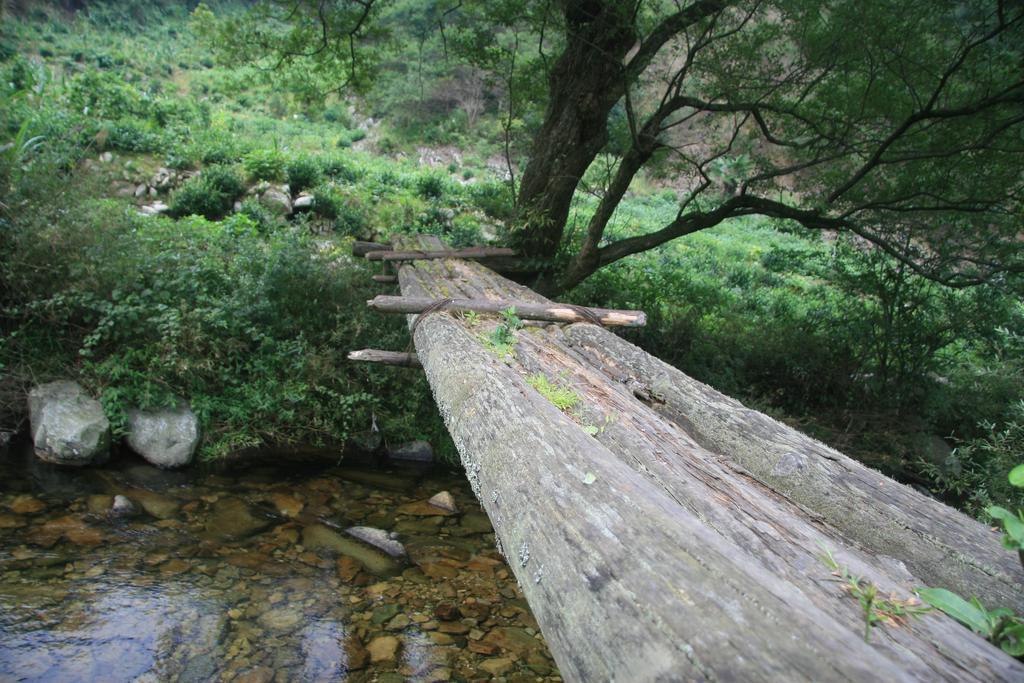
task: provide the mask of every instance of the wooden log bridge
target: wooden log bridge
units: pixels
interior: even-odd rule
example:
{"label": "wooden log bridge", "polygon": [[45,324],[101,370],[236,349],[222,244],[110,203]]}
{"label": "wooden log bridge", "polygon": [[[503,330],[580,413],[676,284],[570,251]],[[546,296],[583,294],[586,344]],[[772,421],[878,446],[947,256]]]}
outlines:
{"label": "wooden log bridge", "polygon": [[[1021,568],[1015,554],[1002,549],[999,534],[937,501],[906,487],[686,376],[601,327],[585,322],[518,329],[510,346],[487,343],[501,320],[496,316],[459,316],[446,309],[408,316],[417,353],[473,489],[494,525],[497,543],[518,580],[566,681],[1023,681],[1024,665],[939,611],[906,618],[898,613],[920,586],[944,587],[994,607],[1024,608]],[[472,261],[441,259],[406,262],[397,272],[403,296],[433,300],[457,297],[551,305],[543,298]],[[438,239],[421,237],[396,243],[396,248],[444,250]],[[878,619],[865,638],[866,609]],[[872,587],[885,600],[863,603]],[[550,388],[560,388],[557,407]]]}

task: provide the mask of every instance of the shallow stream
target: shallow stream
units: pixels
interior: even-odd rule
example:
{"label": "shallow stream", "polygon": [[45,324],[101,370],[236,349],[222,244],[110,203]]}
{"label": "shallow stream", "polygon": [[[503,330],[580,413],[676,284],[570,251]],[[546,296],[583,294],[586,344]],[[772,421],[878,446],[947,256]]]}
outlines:
{"label": "shallow stream", "polygon": [[[39,463],[25,447],[0,452],[0,681],[342,681],[419,681],[504,680],[518,682],[560,680],[526,602],[495,547],[493,531],[462,477],[448,472],[388,469],[321,462],[296,464],[279,453],[227,471],[163,472],[128,457],[101,468],[66,470]],[[406,555],[397,559],[345,533],[353,525],[386,530],[405,547]],[[425,502],[445,489],[453,495],[459,512],[450,514]],[[127,496],[138,511],[121,517],[110,514],[114,495]]]}

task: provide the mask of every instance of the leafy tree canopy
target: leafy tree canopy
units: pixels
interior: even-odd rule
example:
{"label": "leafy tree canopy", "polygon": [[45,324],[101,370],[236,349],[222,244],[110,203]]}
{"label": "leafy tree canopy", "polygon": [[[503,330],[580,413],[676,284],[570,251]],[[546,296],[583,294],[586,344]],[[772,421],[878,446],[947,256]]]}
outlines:
{"label": "leafy tree canopy", "polygon": [[[244,17],[218,22],[199,9],[199,23],[232,57],[280,72],[299,67],[332,87],[368,86],[371,66],[386,46],[388,26],[407,32],[437,27],[452,59],[470,60],[504,82],[510,122],[531,106],[544,107],[536,124],[510,128],[527,138],[528,156],[516,186],[517,222],[514,240],[523,252],[546,263],[535,286],[552,293],[575,285],[604,265],[738,216],[758,214],[796,221],[807,228],[848,233],[896,257],[921,274],[952,286],[969,286],[1021,271],[1022,179],[1024,137],[1024,6],[1000,0],[939,1],[929,0],[695,0],[507,0],[500,2],[438,0],[418,7],[367,0],[328,3],[316,0],[263,1]],[[610,230],[617,206],[644,167],[673,178],[680,195],[678,216],[667,224],[639,234]],[[566,230],[572,200],[589,168],[609,153],[615,161],[598,192],[601,201],[582,236]],[[402,24],[387,21],[388,11],[406,13]]]}

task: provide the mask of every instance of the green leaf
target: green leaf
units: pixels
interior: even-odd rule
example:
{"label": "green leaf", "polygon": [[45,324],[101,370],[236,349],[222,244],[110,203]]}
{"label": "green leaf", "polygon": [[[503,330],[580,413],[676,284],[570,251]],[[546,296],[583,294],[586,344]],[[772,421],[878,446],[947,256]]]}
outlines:
{"label": "green leaf", "polygon": [[1011,470],[1008,476],[1009,482],[1016,487],[1024,488],[1024,464],[1019,464]]}
{"label": "green leaf", "polygon": [[585,485],[589,485],[593,484],[596,480],[596,476],[591,472],[587,472],[583,477],[582,481]]}
{"label": "green leaf", "polygon": [[950,616],[978,633],[986,636],[990,635],[990,628],[986,613],[982,610],[966,601],[958,595],[942,588],[921,588],[916,591],[922,600]]}
{"label": "green leaf", "polygon": [[989,515],[995,519],[1001,520],[1007,535],[1014,545],[1006,547],[1015,548],[1024,543],[1024,522],[1019,515],[999,506],[990,506],[985,510]]}
{"label": "green leaf", "polygon": [[587,425],[582,428],[585,433],[591,436],[595,436],[599,433],[599,429],[595,426],[591,425]]}
{"label": "green leaf", "polygon": [[1011,656],[1018,657],[1024,656],[1024,624],[1015,624],[1004,629],[1002,633],[1003,638],[1001,638],[1000,647]]}

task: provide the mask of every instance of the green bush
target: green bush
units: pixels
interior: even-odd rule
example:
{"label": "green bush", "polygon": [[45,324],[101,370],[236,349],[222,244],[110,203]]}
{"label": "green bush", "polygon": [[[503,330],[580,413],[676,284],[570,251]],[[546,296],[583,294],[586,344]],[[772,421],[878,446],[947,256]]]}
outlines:
{"label": "green bush", "polygon": [[313,208],[314,212],[324,218],[333,220],[339,215],[343,202],[337,191],[329,185],[320,185],[313,190],[314,201]]}
{"label": "green bush", "polygon": [[178,189],[172,193],[170,201],[170,214],[175,217],[200,216],[213,220],[223,216],[231,209],[233,198],[200,175],[191,178]]}
{"label": "green bush", "polygon": [[949,467],[944,470],[931,465],[925,465],[924,469],[934,482],[937,491],[953,498],[966,513],[983,518],[986,507],[996,504],[1013,510],[1024,509],[1024,490],[1010,485],[1006,475],[1024,459],[1024,401],[1019,401],[1011,407],[1002,424],[988,423],[981,425],[984,435],[960,443],[955,450]]}
{"label": "green bush", "polygon": [[201,177],[205,183],[215,190],[223,194],[233,202],[245,192],[245,187],[240,176],[233,167],[222,165],[212,165],[204,168],[201,173]]}
{"label": "green bush", "polygon": [[283,157],[277,150],[262,149],[252,151],[244,155],[242,160],[243,166],[251,179],[275,181],[279,180],[284,176],[285,162]]}
{"label": "green bush", "polygon": [[321,169],[317,160],[309,156],[298,156],[291,159],[286,166],[286,177],[291,193],[296,194],[308,188],[314,187],[319,181],[321,177]]}
{"label": "green bush", "polygon": [[216,224],[197,217],[180,220],[142,217],[113,202],[83,202],[74,217],[18,226],[9,245],[17,256],[13,270],[2,269],[4,290],[20,301],[4,320],[5,330],[18,330],[0,350],[0,363],[29,357],[37,371],[44,370],[37,354],[61,348],[69,365],[78,354],[76,375],[100,396],[115,427],[122,426],[127,408],[164,406],[176,396],[186,397],[204,425],[203,457],[210,458],[260,444],[338,444],[350,436],[355,425],[369,424],[370,397],[363,387],[384,387],[398,379],[376,370],[354,368],[345,361],[344,349],[364,345],[366,331],[397,345],[403,330],[388,319],[369,325],[360,301],[370,295],[364,268],[338,270],[331,265],[337,254],[318,252],[303,231],[285,230],[263,237],[250,219],[238,215]]}
{"label": "green bush", "polygon": [[449,186],[448,178],[437,172],[431,172],[419,176],[416,181],[416,188],[418,195],[425,199],[438,199],[444,196],[448,190]]}
{"label": "green bush", "polygon": [[267,234],[281,221],[280,217],[261,204],[257,198],[249,197],[242,201],[239,209],[238,214],[245,216],[251,220],[262,234]]}
{"label": "green bush", "polygon": [[341,156],[330,156],[323,160],[321,165],[323,173],[329,178],[355,184],[362,177],[362,173],[356,166],[349,162]]}
{"label": "green bush", "polygon": [[140,91],[125,83],[117,74],[87,70],[72,79],[68,87],[67,99],[72,110],[101,119],[118,119],[132,116],[146,118],[150,113],[150,104]]}

